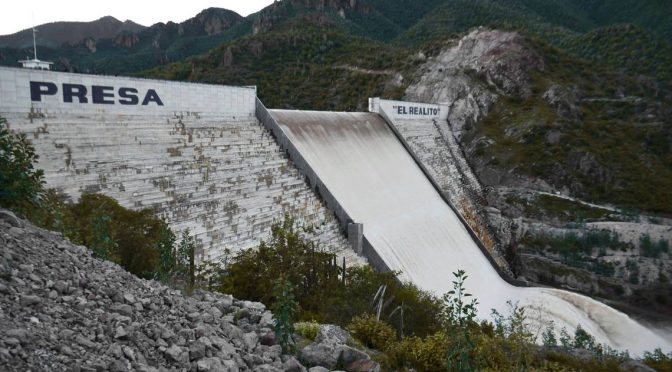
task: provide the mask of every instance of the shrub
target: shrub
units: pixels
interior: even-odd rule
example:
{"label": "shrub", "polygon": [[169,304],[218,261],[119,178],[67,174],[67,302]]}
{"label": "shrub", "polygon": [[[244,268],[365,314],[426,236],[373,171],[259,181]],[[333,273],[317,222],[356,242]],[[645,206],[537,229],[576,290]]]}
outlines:
{"label": "shrub", "polygon": [[651,352],[646,352],[644,355],[644,363],[658,371],[668,372],[672,372],[672,353],[668,354],[669,355],[664,354],[660,348],[659,348]]}
{"label": "shrub", "polygon": [[391,326],[384,322],[377,320],[374,315],[366,314],[355,317],[347,328],[355,338],[368,347],[383,351],[387,351],[388,345],[396,341],[396,332]]}
{"label": "shrub", "polygon": [[39,198],[43,191],[43,171],[34,169],[33,164],[37,161],[38,157],[32,145],[24,134],[17,134],[10,131],[4,118],[0,117],[0,206],[10,209],[21,215],[25,214],[30,205],[38,203]]}
{"label": "shrub", "polygon": [[155,278],[160,267],[161,251],[172,244],[174,238],[166,222],[156,218],[151,210],[147,209],[135,211],[122,207],[112,198],[97,194],[84,194],[78,203],[67,206],[64,225],[65,235],[74,243],[84,245],[93,250],[96,256],[116,262],[135,275],[145,278]]}
{"label": "shrub", "polygon": [[310,341],[314,341],[316,337],[319,330],[319,325],[315,320],[308,322],[299,322],[295,324],[296,333],[310,340]]}
{"label": "shrub", "polygon": [[406,366],[411,366],[416,369],[422,371],[445,371],[447,368],[445,351],[448,345],[448,338],[444,332],[438,332],[423,338],[414,336],[408,337],[388,348],[388,353],[391,357],[394,366],[400,369]]}
{"label": "shrub", "polygon": [[429,293],[422,291],[412,284],[399,282],[394,272],[380,273],[369,267],[357,267],[347,268],[345,274],[340,266],[336,264],[334,255],[324,252],[302,236],[302,230],[297,227],[291,217],[286,216],[285,220],[273,223],[270,240],[261,242],[258,248],[239,252],[230,258],[217,287],[220,291],[231,294],[238,298],[271,303],[273,283],[278,277],[283,276],[296,285],[294,294],[299,306],[297,319],[347,326],[354,317],[372,310],[370,300],[381,285],[387,286],[385,306],[382,310],[381,319],[387,319],[394,308],[404,304],[404,333],[411,335],[426,335],[437,331],[440,308],[438,300]]}

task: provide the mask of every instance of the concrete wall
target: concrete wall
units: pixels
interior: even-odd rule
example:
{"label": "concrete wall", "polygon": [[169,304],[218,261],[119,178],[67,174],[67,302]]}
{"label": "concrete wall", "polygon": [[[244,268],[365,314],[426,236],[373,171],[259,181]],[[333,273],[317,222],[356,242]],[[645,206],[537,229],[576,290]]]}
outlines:
{"label": "concrete wall", "polygon": [[[240,118],[245,117],[253,117],[256,94],[256,87],[230,87],[121,77],[101,76],[0,67],[0,108],[3,112],[22,113],[31,112],[35,115],[53,116],[61,114],[74,115],[120,116],[177,115],[223,116]],[[75,96],[71,102],[65,102],[63,94],[74,89],[64,89],[64,85],[83,85],[87,91],[86,97],[87,103],[81,103]],[[58,90],[53,94],[42,94],[39,102],[31,98],[31,81],[35,84],[44,83],[54,84]],[[138,104],[129,104],[129,99],[123,98],[119,90],[123,88],[135,89],[138,100]],[[155,91],[163,105],[151,101],[144,105],[142,103],[149,89]],[[106,95],[101,101],[113,103],[94,103],[94,86],[112,89],[101,89]],[[126,95],[132,94],[126,90]]]}
{"label": "concrete wall", "polygon": [[[228,249],[234,251],[255,246],[260,239],[268,236],[273,221],[282,219],[285,213],[293,213],[302,224],[314,227],[314,231],[306,236],[345,258],[350,265],[363,263],[350,249],[343,231],[331,213],[308,187],[305,180],[255,116],[256,89],[136,79],[82,75],[6,68],[0,69],[0,114],[8,120],[10,128],[28,134],[40,157],[38,167],[44,170],[48,187],[56,188],[75,201],[84,192],[99,192],[113,197],[126,207],[139,208],[150,207],[166,218],[175,230],[190,229],[202,245],[202,259],[217,259]],[[88,89],[87,103],[65,102],[62,93],[63,84],[82,84]],[[31,100],[30,81],[55,84],[59,91],[52,95],[42,95],[39,102]],[[93,86],[112,87],[104,93],[114,93],[113,104],[93,103]],[[139,98],[137,105],[119,104],[121,87],[137,90]],[[160,98],[162,106],[152,101],[142,106],[143,95],[151,88]]]}
{"label": "concrete wall", "polygon": [[485,213],[482,212],[478,197],[482,192],[481,187],[463,155],[448,126],[448,106],[441,105],[385,100],[378,98],[371,98],[369,102],[369,110],[382,115],[424,172],[444,198],[458,214],[474,236],[479,240],[481,249],[485,251],[497,266],[509,273],[508,265],[488,226]]}

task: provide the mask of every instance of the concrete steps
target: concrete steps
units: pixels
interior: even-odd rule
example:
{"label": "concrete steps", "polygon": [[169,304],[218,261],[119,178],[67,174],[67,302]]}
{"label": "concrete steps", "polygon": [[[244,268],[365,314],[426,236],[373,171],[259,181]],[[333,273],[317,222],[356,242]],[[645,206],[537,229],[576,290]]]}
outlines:
{"label": "concrete steps", "polygon": [[351,250],[339,225],[306,184],[304,178],[292,164],[267,130],[254,119],[175,117],[120,117],[116,119],[74,116],[34,119],[10,114],[7,118],[11,128],[21,130],[31,139],[40,157],[38,167],[44,169],[47,185],[60,190],[75,200],[84,192],[100,192],[115,198],[124,206],[135,208],[151,207],[168,220],[172,227],[179,231],[189,228],[204,249],[201,258],[205,260],[218,260],[227,248],[233,251],[257,246],[260,239],[269,238],[271,224],[282,219],[285,213],[292,213],[300,223],[315,226],[315,232],[306,236],[325,250],[337,254],[339,264],[344,256],[348,266],[363,265],[366,261]]}

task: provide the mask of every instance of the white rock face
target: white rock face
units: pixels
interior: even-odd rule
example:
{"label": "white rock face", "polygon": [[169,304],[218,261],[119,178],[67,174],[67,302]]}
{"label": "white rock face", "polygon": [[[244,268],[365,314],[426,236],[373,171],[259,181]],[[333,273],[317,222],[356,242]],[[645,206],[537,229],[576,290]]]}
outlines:
{"label": "white rock face", "polygon": [[410,101],[447,104],[449,108],[448,119],[459,140],[463,132],[487,114],[492,106],[502,94],[525,96],[530,94],[528,71],[535,69],[543,70],[543,60],[535,53],[526,47],[522,36],[517,33],[483,29],[479,28],[461,39],[457,44],[444,50],[437,56],[429,59],[421,70],[423,72],[418,82],[412,85],[407,89],[405,98]]}

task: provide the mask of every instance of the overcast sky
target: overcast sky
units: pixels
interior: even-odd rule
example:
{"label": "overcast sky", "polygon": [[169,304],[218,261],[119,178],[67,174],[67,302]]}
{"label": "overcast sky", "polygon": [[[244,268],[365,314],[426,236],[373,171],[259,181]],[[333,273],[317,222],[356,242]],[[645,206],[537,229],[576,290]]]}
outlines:
{"label": "overcast sky", "polygon": [[142,25],[149,26],[155,23],[171,21],[180,22],[192,17],[205,8],[216,7],[230,9],[244,16],[260,10],[270,4],[273,0],[185,0],[176,1],[164,0],[159,1],[153,0],[53,0],[2,0],[3,4],[0,13],[0,35],[10,34],[40,24],[59,21],[91,21],[109,15],[122,21],[131,20]]}

